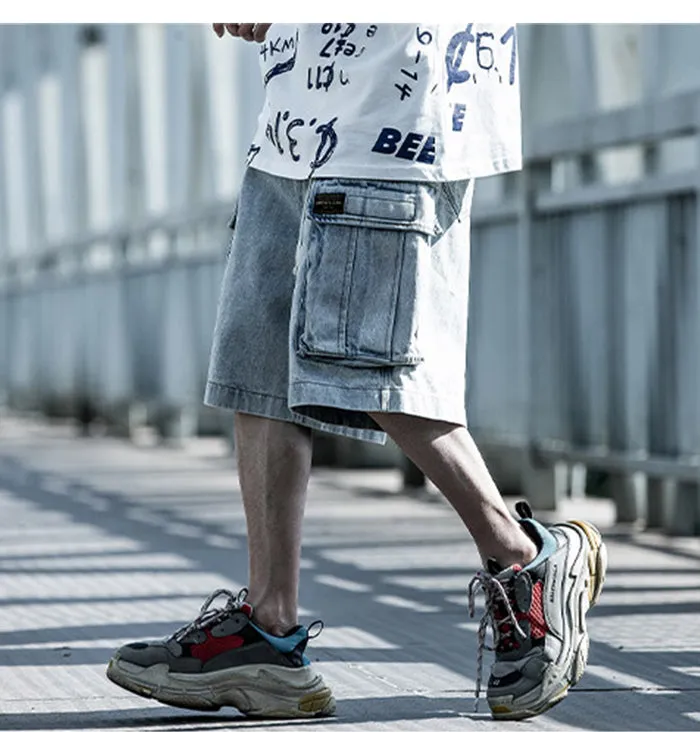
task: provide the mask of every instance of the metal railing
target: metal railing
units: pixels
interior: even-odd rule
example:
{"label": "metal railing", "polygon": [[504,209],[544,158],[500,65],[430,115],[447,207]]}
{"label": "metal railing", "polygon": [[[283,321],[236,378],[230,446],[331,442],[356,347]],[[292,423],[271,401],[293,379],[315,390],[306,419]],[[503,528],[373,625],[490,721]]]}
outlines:
{"label": "metal railing", "polygon": [[[697,211],[700,176],[695,160],[676,172],[664,172],[662,161],[674,139],[697,137],[700,95],[692,93],[536,130],[526,148],[527,165],[522,173],[501,177],[502,195],[490,203],[477,201],[473,216],[468,397],[470,424],[497,475],[521,485],[536,508],[553,508],[562,495],[582,490],[586,471],[605,483],[622,521],[644,521],[675,533],[698,533],[700,518],[700,243]],[[229,203],[95,235],[27,257],[0,263],[0,387],[11,405],[90,419],[96,414],[127,431],[148,421],[169,436],[224,429],[219,414],[200,406],[219,286],[228,240]],[[623,183],[605,183],[606,150],[632,147],[639,155],[642,175]]]}
{"label": "metal railing", "polygon": [[[700,244],[697,209],[700,174],[694,156],[667,173],[660,163],[679,139],[696,155],[700,95],[692,93],[629,109],[618,110],[538,130],[531,139],[514,209],[496,213],[497,218],[475,214],[475,257],[491,258],[491,265],[474,267],[475,301],[471,320],[478,327],[473,339],[475,396],[470,414],[485,443],[510,441],[523,449],[523,483],[533,503],[541,508],[554,508],[559,497],[585,487],[584,471],[595,472],[615,500],[620,521],[643,521],[679,534],[700,532]],[[605,150],[635,146],[641,166],[636,180],[615,184],[600,182]],[[564,161],[579,184],[554,191],[556,166]],[[480,358],[495,360],[486,345],[491,337],[498,340],[502,368],[494,372]],[[505,239],[511,240],[511,264],[505,251],[490,252],[496,224],[503,228],[497,244],[505,250]],[[479,297],[479,288],[490,293]]]}

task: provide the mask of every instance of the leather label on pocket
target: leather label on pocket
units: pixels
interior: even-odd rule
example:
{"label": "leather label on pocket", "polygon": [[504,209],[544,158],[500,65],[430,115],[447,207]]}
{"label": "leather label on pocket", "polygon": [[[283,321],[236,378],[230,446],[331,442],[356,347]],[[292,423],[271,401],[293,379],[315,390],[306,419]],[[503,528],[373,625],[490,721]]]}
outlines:
{"label": "leather label on pocket", "polygon": [[345,193],[319,193],[315,195],[313,206],[313,213],[321,215],[336,215],[343,214],[345,210]]}

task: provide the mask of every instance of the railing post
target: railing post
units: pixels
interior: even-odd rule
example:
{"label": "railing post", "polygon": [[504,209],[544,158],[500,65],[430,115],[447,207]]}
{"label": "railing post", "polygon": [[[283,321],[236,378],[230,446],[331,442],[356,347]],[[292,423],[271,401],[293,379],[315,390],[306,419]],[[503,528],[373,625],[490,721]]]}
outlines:
{"label": "railing post", "polygon": [[6,47],[6,36],[10,31],[9,27],[0,27],[0,410],[8,398],[8,387],[10,364],[10,338],[11,318],[9,284],[9,278],[3,270],[9,261],[9,239],[7,211],[7,194],[5,180],[6,161],[5,155],[4,94],[4,81],[6,77],[5,58],[7,54]]}
{"label": "railing post", "polygon": [[159,398],[159,431],[164,438],[176,442],[193,436],[197,429],[197,418],[201,396],[197,392],[197,377],[195,363],[195,348],[192,338],[193,327],[192,306],[192,295],[188,271],[182,264],[170,259],[161,273],[164,280],[162,313],[163,317],[163,329],[160,359],[161,367],[160,373],[161,387]]}
{"label": "railing post", "polygon": [[536,383],[537,355],[534,345],[538,342],[535,331],[542,326],[533,307],[533,298],[535,270],[533,266],[533,233],[537,176],[537,162],[527,161],[519,175],[518,204],[518,234],[516,240],[519,280],[518,314],[518,351],[520,355],[521,371],[520,393],[522,401],[521,406],[526,416],[526,448],[523,453],[522,481],[524,494],[535,510],[556,510],[558,500],[566,491],[568,477],[562,469],[539,460],[536,454],[536,443],[541,435]]}
{"label": "railing post", "polygon": [[[608,291],[611,299],[610,325],[613,336],[611,340],[612,353],[610,377],[612,408],[610,412],[612,444],[614,450],[637,456],[649,454],[650,395],[652,359],[657,352],[657,321],[659,268],[666,238],[666,208],[664,203],[646,203],[642,206],[627,206],[611,219]],[[648,478],[641,472],[620,471],[611,473],[609,485],[619,522],[649,521]]]}
{"label": "railing post", "polygon": [[61,93],[61,104],[60,131],[61,147],[60,176],[66,184],[61,187],[61,197],[60,208],[63,218],[60,230],[63,235],[70,238],[76,238],[85,232],[87,219],[87,181],[85,141],[83,115],[83,99],[81,79],[81,59],[82,49],[78,25],[72,24],[50,26],[58,51],[58,69]]}
{"label": "railing post", "polygon": [[669,482],[663,496],[663,527],[669,534],[684,535],[700,533],[700,286],[700,226],[697,213],[698,192],[693,196],[684,196],[672,202],[669,248],[672,254],[672,278],[677,307],[675,325],[676,329],[678,399],[676,405],[676,426],[677,452],[683,459],[698,464],[697,479]]}

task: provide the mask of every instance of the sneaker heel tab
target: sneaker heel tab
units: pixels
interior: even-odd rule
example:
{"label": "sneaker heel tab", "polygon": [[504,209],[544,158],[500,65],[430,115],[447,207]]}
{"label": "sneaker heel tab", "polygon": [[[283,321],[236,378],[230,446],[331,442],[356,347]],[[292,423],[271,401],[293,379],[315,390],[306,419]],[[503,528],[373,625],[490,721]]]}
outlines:
{"label": "sneaker heel tab", "polygon": [[523,518],[518,522],[521,528],[535,544],[538,554],[527,568],[533,566],[549,556],[556,551],[557,547],[556,540],[548,529],[535,519]]}
{"label": "sneaker heel tab", "polygon": [[306,630],[308,635],[308,639],[314,639],[319,636],[322,632],[325,626],[322,620],[318,619],[311,623]]}
{"label": "sneaker heel tab", "polygon": [[515,510],[518,515],[521,519],[533,519],[533,513],[531,508],[528,502],[524,500],[518,501],[515,505]]}
{"label": "sneaker heel tab", "polygon": [[522,518],[519,522],[521,529],[527,534],[529,538],[533,540],[539,550],[543,544],[542,529],[543,527],[535,520],[531,518]]}

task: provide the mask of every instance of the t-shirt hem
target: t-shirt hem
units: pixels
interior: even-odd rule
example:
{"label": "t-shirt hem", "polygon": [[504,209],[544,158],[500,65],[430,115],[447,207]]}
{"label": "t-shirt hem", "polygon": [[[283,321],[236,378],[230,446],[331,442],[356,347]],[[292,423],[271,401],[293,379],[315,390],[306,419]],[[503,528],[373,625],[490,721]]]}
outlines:
{"label": "t-shirt hem", "polygon": [[482,178],[505,173],[515,172],[523,168],[522,157],[511,156],[472,164],[468,166],[451,166],[447,169],[443,168],[434,169],[427,166],[406,167],[379,165],[336,165],[328,166],[316,172],[313,176],[305,175],[274,165],[268,165],[256,158],[249,166],[279,177],[300,180],[310,178],[356,178],[382,180],[397,180],[438,182]]}

